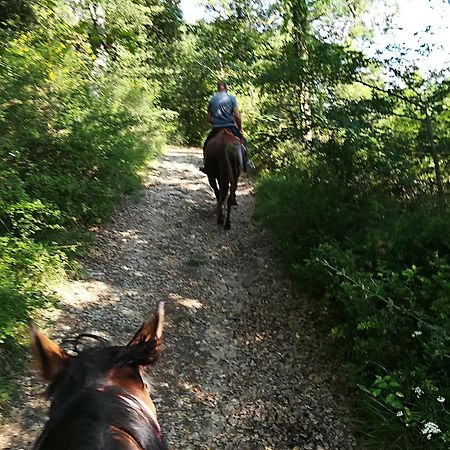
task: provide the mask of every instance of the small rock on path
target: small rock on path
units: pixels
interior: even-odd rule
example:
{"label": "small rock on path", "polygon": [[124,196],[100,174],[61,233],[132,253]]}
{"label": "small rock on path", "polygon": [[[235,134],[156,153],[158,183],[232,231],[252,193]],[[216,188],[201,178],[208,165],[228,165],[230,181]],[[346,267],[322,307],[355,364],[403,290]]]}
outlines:
{"label": "small rock on path", "polygon": [[[52,336],[57,339],[86,331],[100,333],[116,342],[124,342],[153,311],[159,301],[166,302],[165,345],[162,356],[152,372],[155,402],[163,429],[172,449],[314,449],[350,449],[357,445],[346,424],[349,415],[344,406],[343,398],[330,388],[333,363],[323,348],[324,337],[317,331],[314,315],[307,301],[296,293],[282,272],[272,251],[269,236],[253,226],[251,220],[253,204],[252,185],[245,177],[241,180],[238,191],[239,206],[232,211],[232,230],[227,232],[215,224],[214,201],[205,177],[198,169],[201,162],[201,150],[171,147],[167,154],[155,162],[140,200],[126,203],[108,226],[98,232],[96,245],[82,263],[87,273],[86,280],[67,283],[58,288],[62,308],[51,317],[57,324]],[[12,410],[10,423],[0,428],[0,448],[13,450],[30,448],[44,421],[47,407],[42,395],[44,388],[32,373],[24,377],[25,396],[21,406]]]}

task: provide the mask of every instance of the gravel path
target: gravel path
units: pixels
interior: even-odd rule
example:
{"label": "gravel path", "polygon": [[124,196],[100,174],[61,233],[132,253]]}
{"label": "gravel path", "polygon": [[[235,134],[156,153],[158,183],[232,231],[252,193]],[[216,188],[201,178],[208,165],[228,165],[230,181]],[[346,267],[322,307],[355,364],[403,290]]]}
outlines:
{"label": "gravel path", "polygon": [[[232,213],[232,231],[226,232],[215,225],[214,202],[204,175],[197,168],[201,159],[199,149],[170,148],[166,156],[159,158],[149,175],[147,186],[139,200],[127,203],[105,229],[99,230],[96,246],[83,263],[86,273],[85,280],[66,283],[58,288],[62,307],[50,316],[55,325],[52,335],[57,339],[86,331],[100,333],[116,342],[124,342],[163,299],[166,303],[165,345],[162,356],[152,375],[159,418],[171,447],[175,449],[314,449],[348,449],[357,446],[346,424],[345,398],[337,392],[338,379],[335,368],[323,348],[324,337],[318,332],[314,315],[307,301],[294,291],[280,269],[268,236],[252,226],[251,219],[253,205],[252,186],[244,177],[238,189],[238,205]],[[27,375],[23,381],[27,395],[23,406],[11,412],[12,422],[0,429],[0,447],[4,449],[28,449],[41,428],[47,406],[42,398],[43,386],[33,375]]]}

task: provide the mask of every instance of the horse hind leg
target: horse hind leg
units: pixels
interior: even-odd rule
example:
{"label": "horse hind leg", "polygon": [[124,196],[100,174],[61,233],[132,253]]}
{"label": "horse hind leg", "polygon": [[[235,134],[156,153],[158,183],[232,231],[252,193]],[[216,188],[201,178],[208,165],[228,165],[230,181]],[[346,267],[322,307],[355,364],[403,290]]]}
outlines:
{"label": "horse hind leg", "polygon": [[221,192],[217,184],[217,182],[216,178],[210,175],[208,175],[208,180],[210,185],[214,192],[216,198],[217,204],[216,206],[217,222],[218,225],[223,225],[224,221],[223,212],[223,199],[221,202]]}
{"label": "horse hind leg", "polygon": [[212,176],[208,175],[208,180],[210,185],[213,190],[217,201],[219,201],[220,193],[219,188],[218,188],[216,179]]}
{"label": "horse hind leg", "polygon": [[236,199],[236,193],[237,189],[238,177],[236,177],[236,178],[232,180],[230,187],[230,192],[228,197],[227,208],[227,215],[224,228],[227,230],[231,229],[231,219],[230,221],[231,213],[232,205],[233,205],[237,204]]}
{"label": "horse hind leg", "polygon": [[218,201],[217,202],[217,224],[219,225],[223,225],[224,223],[224,218],[223,207],[226,197],[224,198],[222,194],[222,192],[220,192]]}
{"label": "horse hind leg", "polygon": [[217,206],[217,224],[219,225],[223,225],[224,223],[223,204],[222,202],[218,201]]}
{"label": "horse hind leg", "polygon": [[232,206],[233,202],[233,197],[231,194],[228,196],[227,205],[227,211],[225,223],[224,228],[226,230],[230,230],[231,228],[231,223],[230,219]]}
{"label": "horse hind leg", "polygon": [[[224,224],[224,219],[223,208],[226,200],[230,198],[228,194],[229,194],[228,190],[229,190],[228,184],[219,183],[220,185],[220,193],[218,203],[218,218],[217,222],[220,226]],[[228,216],[228,209],[227,211],[227,218]]]}

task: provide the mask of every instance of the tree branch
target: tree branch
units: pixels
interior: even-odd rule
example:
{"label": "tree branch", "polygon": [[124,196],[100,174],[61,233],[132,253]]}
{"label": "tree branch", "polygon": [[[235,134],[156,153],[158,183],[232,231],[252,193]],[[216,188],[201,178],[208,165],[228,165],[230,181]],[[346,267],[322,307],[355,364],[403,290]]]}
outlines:
{"label": "tree branch", "polygon": [[405,96],[384,88],[382,88],[364,81],[360,78],[355,78],[352,80],[371,88],[384,93],[395,97],[417,107],[422,111],[422,105],[420,102],[416,102],[409,98]]}

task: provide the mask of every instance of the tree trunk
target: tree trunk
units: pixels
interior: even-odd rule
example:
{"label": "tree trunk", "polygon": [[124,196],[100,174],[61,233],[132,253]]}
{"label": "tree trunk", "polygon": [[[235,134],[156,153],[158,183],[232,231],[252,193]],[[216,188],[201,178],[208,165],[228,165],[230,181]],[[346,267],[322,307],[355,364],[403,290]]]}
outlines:
{"label": "tree trunk", "polygon": [[427,106],[425,106],[423,111],[425,115],[426,132],[430,151],[433,160],[436,183],[439,202],[441,204],[443,204],[444,196],[442,180],[440,168],[439,159],[436,149],[434,140],[435,140],[430,114]]}
{"label": "tree trunk", "polygon": [[[310,32],[308,6],[306,0],[291,0],[289,3],[290,5],[292,21],[292,34],[297,55],[299,59],[306,62],[308,58],[308,52],[307,43]],[[299,75],[299,84],[298,82],[299,92],[298,96],[301,118],[301,132],[303,142],[307,148],[310,147],[312,136],[312,126],[310,100],[308,85],[306,80],[307,74],[305,68]]]}

